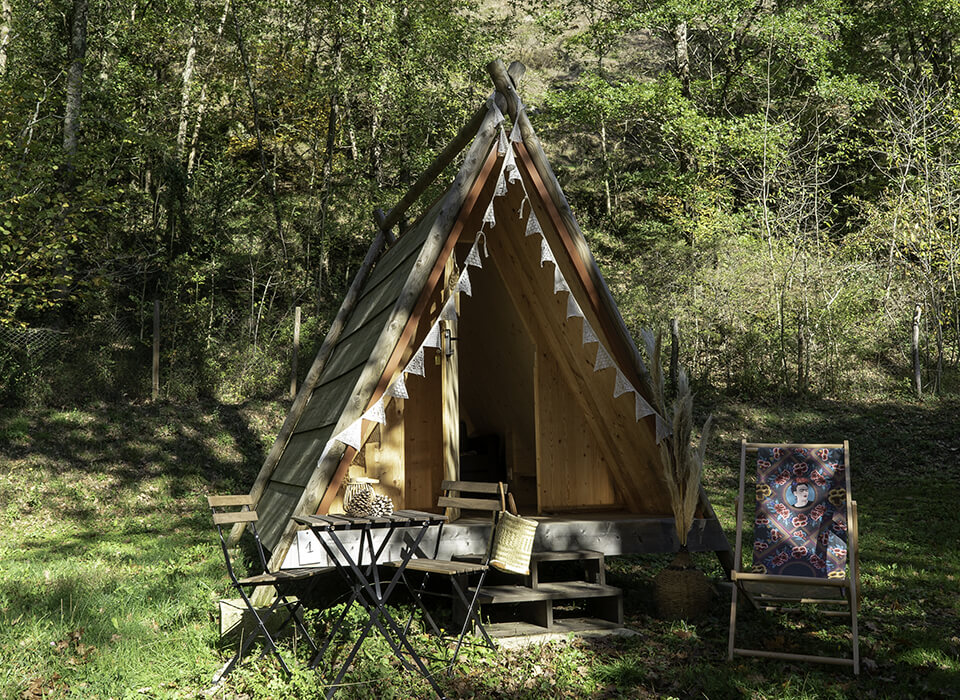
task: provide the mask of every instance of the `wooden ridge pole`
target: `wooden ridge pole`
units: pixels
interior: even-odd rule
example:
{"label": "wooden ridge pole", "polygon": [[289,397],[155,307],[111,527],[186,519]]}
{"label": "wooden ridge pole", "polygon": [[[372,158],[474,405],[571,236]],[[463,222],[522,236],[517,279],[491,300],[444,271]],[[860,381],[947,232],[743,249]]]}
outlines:
{"label": "wooden ridge pole", "polygon": [[[267,456],[251,489],[250,495],[256,508],[262,495],[297,424],[305,409],[311,394],[349,318],[355,307],[367,278],[382,250],[386,240],[384,232],[380,231],[373,241],[355,278],[348,291],[320,349],[298,393],[271,449]],[[228,541],[229,546],[236,544],[246,524],[238,523],[231,531]]]}

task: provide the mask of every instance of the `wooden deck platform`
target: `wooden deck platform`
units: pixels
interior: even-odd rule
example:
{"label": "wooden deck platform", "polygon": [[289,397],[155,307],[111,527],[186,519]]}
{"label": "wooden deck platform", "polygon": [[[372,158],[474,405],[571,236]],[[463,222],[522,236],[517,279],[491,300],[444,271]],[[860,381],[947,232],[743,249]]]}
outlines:
{"label": "wooden deck platform", "polygon": [[[539,523],[534,545],[534,552],[545,552],[579,550],[594,550],[609,556],[640,553],[663,553],[676,551],[679,547],[672,518],[646,518],[628,514],[598,513],[577,513],[579,514],[534,516]],[[450,558],[483,552],[487,546],[490,525],[488,519],[464,517],[444,525],[439,557]],[[295,546],[291,547],[282,567],[323,566],[329,564],[324,551],[310,531],[300,531]],[[697,519],[694,524],[687,543],[691,551],[729,551],[729,544],[716,520]],[[405,533],[398,533],[391,542],[390,549],[380,560],[387,561],[400,558],[406,540]],[[432,554],[436,535],[431,533],[421,546],[423,551]],[[345,545],[356,547],[357,538],[348,532],[341,535]]]}

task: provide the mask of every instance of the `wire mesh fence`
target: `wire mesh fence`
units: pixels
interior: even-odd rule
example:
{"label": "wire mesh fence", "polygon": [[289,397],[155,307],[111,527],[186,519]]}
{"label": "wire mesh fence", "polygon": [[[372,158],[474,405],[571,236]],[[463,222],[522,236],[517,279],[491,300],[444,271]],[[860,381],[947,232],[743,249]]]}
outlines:
{"label": "wire mesh fence", "polygon": [[[5,404],[69,404],[92,400],[146,400],[154,397],[154,323],[149,313],[139,317],[101,317],[81,319],[65,329],[0,325],[0,401]],[[210,312],[201,324],[194,317],[160,305],[157,399],[186,400],[207,397],[234,402],[255,396],[275,396],[290,389],[294,309],[280,311],[268,318],[252,318],[231,308]],[[300,355],[313,349],[313,335],[322,332],[322,321],[305,316],[303,325],[305,342]]]}

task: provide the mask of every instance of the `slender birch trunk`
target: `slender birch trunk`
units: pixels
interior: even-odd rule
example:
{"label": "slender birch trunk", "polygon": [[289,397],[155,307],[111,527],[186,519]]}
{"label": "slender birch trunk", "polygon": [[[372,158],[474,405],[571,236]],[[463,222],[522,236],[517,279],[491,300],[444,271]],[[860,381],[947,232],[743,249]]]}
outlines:
{"label": "slender birch trunk", "polygon": [[78,149],[78,127],[81,111],[83,70],[86,52],[88,1],[84,0],[74,0],[71,27],[71,41],[69,49],[70,61],[67,73],[66,100],[63,133],[63,149],[67,162],[67,180],[71,179],[74,166],[74,158]]}
{"label": "slender birch trunk", "polygon": [[191,31],[191,36],[182,74],[182,85],[180,114],[176,145],[175,157],[178,164],[181,162],[186,144],[186,137],[188,129],[191,87],[196,53],[196,26]]}
{"label": "slender birch trunk", "polygon": [[6,75],[8,59],[7,48],[9,43],[12,23],[12,10],[10,0],[0,0],[0,79]]}

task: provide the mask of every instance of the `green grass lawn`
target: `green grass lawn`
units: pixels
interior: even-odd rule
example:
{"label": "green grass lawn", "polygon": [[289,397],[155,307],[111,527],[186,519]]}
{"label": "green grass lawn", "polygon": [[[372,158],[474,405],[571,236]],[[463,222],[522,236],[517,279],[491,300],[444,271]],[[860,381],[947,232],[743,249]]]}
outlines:
{"label": "green grass lawn", "polygon": [[[216,601],[231,594],[204,498],[206,493],[246,492],[283,417],[282,406],[251,403],[240,406],[99,406],[70,410],[0,410],[0,698],[316,697],[323,677],[300,670],[287,680],[269,660],[247,664],[211,691],[210,678],[231,652],[217,640]],[[865,665],[859,680],[843,668],[746,659],[725,662],[730,594],[721,592],[710,615],[691,622],[672,623],[655,619],[651,602],[652,578],[669,556],[609,558],[609,581],[624,588],[628,623],[636,637],[572,641],[500,653],[469,650],[453,677],[440,679],[453,698],[820,697],[955,697],[960,695],[960,437],[960,401],[944,400],[921,404],[800,402],[759,409],[722,401],[711,407],[718,421],[704,479],[731,542],[740,440],[851,441],[854,493],[859,503],[862,571],[861,652]],[[828,650],[849,648],[843,626],[745,614],[737,640],[772,649],[803,652],[811,645]],[[401,672],[382,641],[366,644],[339,698],[429,697],[424,681]],[[721,573],[714,557],[697,554],[698,563],[718,582]],[[436,640],[418,634],[416,644],[438,651]]]}

